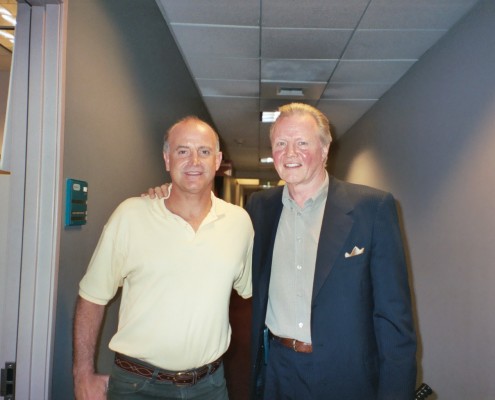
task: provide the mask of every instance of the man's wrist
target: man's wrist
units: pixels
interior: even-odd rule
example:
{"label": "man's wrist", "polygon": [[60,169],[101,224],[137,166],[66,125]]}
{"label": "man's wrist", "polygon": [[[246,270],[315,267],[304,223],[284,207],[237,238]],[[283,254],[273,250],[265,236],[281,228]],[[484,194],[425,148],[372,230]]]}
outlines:
{"label": "man's wrist", "polygon": [[81,380],[87,377],[94,375],[96,372],[93,366],[78,366],[73,368],[73,374],[74,380]]}

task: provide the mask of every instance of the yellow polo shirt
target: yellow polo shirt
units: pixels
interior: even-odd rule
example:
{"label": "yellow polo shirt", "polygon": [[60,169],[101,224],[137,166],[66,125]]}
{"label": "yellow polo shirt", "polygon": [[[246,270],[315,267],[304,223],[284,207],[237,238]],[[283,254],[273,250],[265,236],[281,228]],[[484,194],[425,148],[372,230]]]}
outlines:
{"label": "yellow polo shirt", "polygon": [[254,232],[251,221],[245,210],[217,198],[212,193],[212,208],[196,232],[185,220],[167,210],[163,200],[146,197],[127,199],[116,209],[105,226],[86,273],[80,283],[80,296],[93,303],[105,305],[113,298],[118,288],[123,287],[118,329],[108,345],[112,350],[144,361],[164,369],[177,371],[198,367],[213,361],[225,353],[230,343],[229,304],[232,287],[245,299],[252,295],[251,272],[251,261]]}

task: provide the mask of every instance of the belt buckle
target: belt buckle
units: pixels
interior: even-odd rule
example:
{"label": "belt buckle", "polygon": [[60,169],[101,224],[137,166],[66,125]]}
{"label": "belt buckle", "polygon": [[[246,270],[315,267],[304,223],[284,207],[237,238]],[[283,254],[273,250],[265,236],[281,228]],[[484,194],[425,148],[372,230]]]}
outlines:
{"label": "belt buckle", "polygon": [[[184,372],[179,372],[174,375],[173,380],[173,381],[175,385],[182,386],[193,385],[197,383],[197,375],[196,371],[186,371]],[[177,380],[181,378],[186,379],[191,378],[192,382],[179,381],[181,380]]]}
{"label": "belt buckle", "polygon": [[297,347],[296,349],[296,344],[297,340],[296,339],[292,339],[292,347],[293,351],[298,352]]}

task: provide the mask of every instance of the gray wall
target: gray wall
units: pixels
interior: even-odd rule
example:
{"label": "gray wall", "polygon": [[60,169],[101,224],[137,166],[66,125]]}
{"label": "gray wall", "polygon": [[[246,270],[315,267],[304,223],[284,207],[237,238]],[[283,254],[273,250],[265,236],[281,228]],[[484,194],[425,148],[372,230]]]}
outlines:
{"label": "gray wall", "polygon": [[10,74],[10,70],[6,70],[2,69],[2,65],[0,63],[0,159],[3,148],[4,130],[5,124],[6,108],[7,104]]}
{"label": "gray wall", "polygon": [[476,399],[483,400],[495,399],[495,213],[495,74],[495,1],[482,0],[467,17],[421,59],[415,67],[369,112],[339,142],[334,156],[335,174],[351,181],[365,183],[392,191],[398,199],[408,247],[421,348],[419,356],[422,367],[420,377],[436,391],[439,399],[452,400]]}
{"label": "gray wall", "polygon": [[[73,313],[79,282],[87,266],[104,224],[115,207],[125,198],[138,195],[150,186],[166,180],[161,152],[163,132],[179,118],[191,113],[211,121],[163,18],[154,0],[69,0],[68,12],[64,163],[64,178],[73,178],[88,181],[88,224],[82,227],[62,229],[56,319],[55,349],[53,364],[52,399],[70,399],[73,395],[71,368],[72,356],[71,332]],[[98,364],[100,371],[108,373],[112,362],[112,355],[106,346],[116,325],[118,301],[109,308],[101,342]],[[158,28],[161,34],[150,35]]]}

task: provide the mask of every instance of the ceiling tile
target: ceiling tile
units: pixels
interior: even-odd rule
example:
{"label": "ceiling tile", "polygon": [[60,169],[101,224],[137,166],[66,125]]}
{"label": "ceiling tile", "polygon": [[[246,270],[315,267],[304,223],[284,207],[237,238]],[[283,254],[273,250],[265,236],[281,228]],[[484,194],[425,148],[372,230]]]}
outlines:
{"label": "ceiling tile", "polygon": [[210,57],[220,56],[227,57],[238,57],[251,58],[259,57],[259,28],[255,27],[236,27],[192,25],[176,24],[172,24],[172,30],[178,42],[182,51],[186,56],[190,54],[201,55],[207,55]]}
{"label": "ceiling tile", "polygon": [[352,30],[342,29],[343,30],[323,29],[294,29],[272,28],[262,28],[261,53],[262,57],[270,58],[293,59],[338,59],[342,54],[346,44],[352,34]]}
{"label": "ceiling tile", "polygon": [[239,25],[258,26],[260,15],[260,0],[184,0],[176,1],[158,0],[158,3],[165,12],[167,20],[173,23],[177,22],[186,23],[212,24],[221,25]]}
{"label": "ceiling tile", "polygon": [[322,95],[322,99],[358,99],[377,100],[392,86],[388,83],[376,83],[378,84],[370,83],[329,83]]}
{"label": "ceiling tile", "polygon": [[372,0],[358,28],[393,29],[448,29],[478,1],[476,0],[396,0],[392,1],[388,0]]}
{"label": "ceiling tile", "polygon": [[353,36],[342,58],[345,59],[374,59],[378,60],[383,59],[419,59],[423,53],[435,43],[445,34],[445,30],[358,30]]}
{"label": "ceiling tile", "polygon": [[295,60],[273,59],[263,59],[261,62],[261,80],[268,80],[293,81],[304,81],[308,82],[323,81],[328,81],[333,70],[337,64],[337,60]]}
{"label": "ceiling tile", "polygon": [[262,7],[262,26],[267,27],[319,28],[354,28],[358,22],[367,6],[369,0],[308,0],[304,1],[296,0],[267,0],[261,1]]}
{"label": "ceiling tile", "polygon": [[260,62],[259,58],[245,58],[223,57],[214,57],[207,55],[194,55],[194,54],[187,57],[187,62],[192,73],[197,79],[213,79],[218,78],[229,79],[252,80],[259,80],[260,76]]}
{"label": "ceiling tile", "polygon": [[366,83],[395,83],[414,63],[414,61],[387,61],[366,60],[362,61],[341,61],[337,66],[334,74],[331,79],[331,83],[353,82]]}
{"label": "ceiling tile", "polygon": [[240,138],[244,138],[247,143],[254,143],[258,144],[258,130],[260,116],[259,111],[259,100],[255,98],[225,97],[204,97],[205,103],[222,138],[226,141],[234,141]]}
{"label": "ceiling tile", "polygon": [[251,97],[258,98],[260,92],[259,81],[255,80],[247,81],[249,80],[233,80],[211,79],[197,79],[196,81],[201,92],[202,96],[232,96]]}

